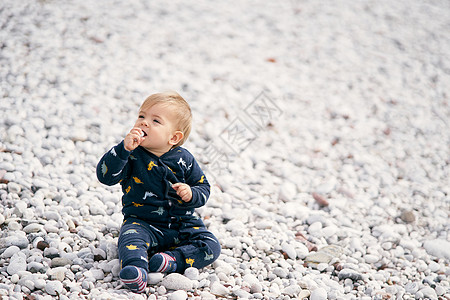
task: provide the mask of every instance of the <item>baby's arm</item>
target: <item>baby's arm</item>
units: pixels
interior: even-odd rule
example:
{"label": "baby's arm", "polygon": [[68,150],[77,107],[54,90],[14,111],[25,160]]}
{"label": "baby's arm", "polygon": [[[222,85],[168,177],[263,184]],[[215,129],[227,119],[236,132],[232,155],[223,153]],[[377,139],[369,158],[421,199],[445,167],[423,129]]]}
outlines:
{"label": "baby's arm", "polygon": [[127,164],[128,158],[130,154],[124,147],[124,141],[115,146],[109,151],[103,155],[97,166],[96,172],[98,180],[102,183],[108,185],[113,185],[118,183],[122,179],[124,175],[123,171]]}
{"label": "baby's arm", "polygon": [[182,200],[184,203],[179,205],[186,208],[197,208],[205,205],[209,197],[210,193],[210,186],[203,172],[198,164],[193,157],[190,159],[186,159],[186,161],[191,161],[192,163],[190,170],[186,176],[186,183],[175,183],[172,187],[176,190],[177,194]]}

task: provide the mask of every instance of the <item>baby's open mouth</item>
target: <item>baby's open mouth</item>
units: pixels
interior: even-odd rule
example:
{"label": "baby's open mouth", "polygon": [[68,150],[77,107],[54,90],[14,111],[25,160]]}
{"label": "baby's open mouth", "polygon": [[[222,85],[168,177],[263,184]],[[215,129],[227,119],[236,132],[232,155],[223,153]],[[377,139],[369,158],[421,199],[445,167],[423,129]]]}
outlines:
{"label": "baby's open mouth", "polygon": [[141,137],[143,137],[147,136],[147,134],[144,130],[143,132],[142,130]]}

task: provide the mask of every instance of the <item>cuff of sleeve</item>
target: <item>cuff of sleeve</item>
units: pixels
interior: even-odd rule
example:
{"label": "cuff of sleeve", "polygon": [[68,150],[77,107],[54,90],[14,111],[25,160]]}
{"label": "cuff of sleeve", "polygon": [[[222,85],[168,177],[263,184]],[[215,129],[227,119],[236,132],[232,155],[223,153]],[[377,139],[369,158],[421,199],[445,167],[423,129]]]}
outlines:
{"label": "cuff of sleeve", "polygon": [[126,150],[124,146],[124,141],[121,141],[118,145],[114,147],[117,155],[120,159],[125,160],[127,160],[131,152]]}

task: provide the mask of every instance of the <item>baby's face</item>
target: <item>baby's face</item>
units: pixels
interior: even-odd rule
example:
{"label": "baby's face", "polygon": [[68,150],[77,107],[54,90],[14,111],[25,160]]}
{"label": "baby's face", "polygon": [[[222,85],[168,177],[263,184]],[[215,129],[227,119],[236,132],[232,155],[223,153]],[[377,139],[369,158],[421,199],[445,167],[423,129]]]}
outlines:
{"label": "baby's face", "polygon": [[143,132],[144,139],[140,145],[149,151],[159,156],[170,150],[173,145],[170,142],[176,132],[175,123],[175,117],[171,110],[171,106],[160,104],[156,104],[151,107],[140,111],[134,127],[140,128]]}

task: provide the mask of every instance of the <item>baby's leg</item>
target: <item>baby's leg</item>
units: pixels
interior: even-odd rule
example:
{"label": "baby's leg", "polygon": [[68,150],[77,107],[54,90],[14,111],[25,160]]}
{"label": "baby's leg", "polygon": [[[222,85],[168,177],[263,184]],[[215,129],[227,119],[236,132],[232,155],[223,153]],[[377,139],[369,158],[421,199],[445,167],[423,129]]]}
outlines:
{"label": "baby's leg", "polygon": [[152,233],[150,232],[144,227],[142,222],[138,220],[127,220],[122,227],[121,230],[118,243],[119,253],[119,257],[122,269],[119,275],[120,278],[123,283],[134,292],[140,293],[145,290],[147,283],[148,264],[147,249],[154,239]]}
{"label": "baby's leg", "polygon": [[123,225],[120,232],[118,243],[118,249],[120,262],[122,268],[129,265],[140,267],[148,271],[148,262],[147,251],[149,246],[154,240],[152,234],[137,220],[132,220],[128,219]]}
{"label": "baby's leg", "polygon": [[181,253],[184,261],[182,262],[183,268],[180,270],[176,270],[182,272],[189,267],[194,267],[199,269],[211,264],[219,257],[221,249],[220,243],[215,236],[204,227],[194,227],[183,229],[183,234],[187,235],[188,239],[182,243],[184,244],[172,251],[175,253],[179,252]]}

